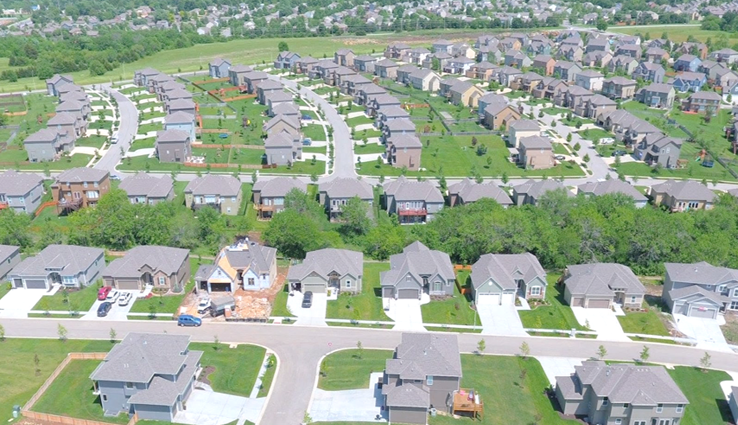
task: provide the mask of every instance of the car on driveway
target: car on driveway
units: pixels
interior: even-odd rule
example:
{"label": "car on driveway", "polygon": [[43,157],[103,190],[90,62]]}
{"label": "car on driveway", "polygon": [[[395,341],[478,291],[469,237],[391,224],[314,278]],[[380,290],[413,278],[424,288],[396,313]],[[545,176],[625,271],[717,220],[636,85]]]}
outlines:
{"label": "car on driveway", "polygon": [[210,309],[211,305],[211,301],[209,297],[208,297],[201,299],[198,304],[198,314],[204,314]]}
{"label": "car on driveway", "polygon": [[110,302],[102,302],[98,308],[97,315],[99,317],[106,317],[107,315],[111,309],[113,304]]}
{"label": "car on driveway", "polygon": [[132,294],[129,292],[127,293],[123,293],[119,296],[118,301],[118,305],[121,306],[127,306],[132,298]]}
{"label": "car on driveway", "polygon": [[304,296],[302,302],[302,308],[310,308],[312,305],[313,293],[310,291],[304,292]]}
{"label": "car on driveway", "polygon": [[120,296],[120,292],[117,292],[119,291],[113,289],[107,294],[106,301],[113,302],[115,302],[118,298]]}
{"label": "car on driveway", "polygon": [[565,156],[563,155],[557,155],[556,154],[555,159],[559,161],[563,161],[565,160]]}
{"label": "car on driveway", "polygon": [[614,157],[622,156],[627,154],[627,151],[623,150],[615,150],[612,154],[611,156]]}
{"label": "car on driveway", "polygon": [[181,315],[178,319],[178,326],[194,326],[198,327],[201,326],[202,322],[203,321],[199,318],[195,317],[191,315]]}
{"label": "car on driveway", "polygon": [[109,293],[111,292],[112,288],[107,286],[103,286],[105,287],[100,288],[98,292],[98,300],[100,301],[104,301],[106,300]]}

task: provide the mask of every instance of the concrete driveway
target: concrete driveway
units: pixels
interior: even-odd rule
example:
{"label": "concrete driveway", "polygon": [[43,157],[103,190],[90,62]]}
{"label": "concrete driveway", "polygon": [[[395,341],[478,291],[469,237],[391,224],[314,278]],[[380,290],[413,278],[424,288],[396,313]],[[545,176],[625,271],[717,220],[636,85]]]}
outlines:
{"label": "concrete driveway", "polygon": [[287,301],[287,306],[290,312],[297,317],[295,324],[299,325],[314,326],[328,326],[325,321],[327,304],[327,294],[314,293],[313,296],[312,306],[309,308],[302,308],[302,303],[304,295],[298,291],[293,291]]}
{"label": "concrete driveway", "polygon": [[386,303],[385,312],[395,323],[393,330],[420,332],[426,331],[423,325],[423,321],[421,307],[422,301],[415,299],[394,299],[390,298],[382,301]]}
{"label": "concrete driveway", "polygon": [[571,308],[578,322],[583,326],[589,325],[590,328],[598,333],[597,340],[621,341],[632,341],[625,334],[616,315],[612,310],[604,308],[594,308],[572,307]]}
{"label": "concrete driveway", "polygon": [[7,318],[27,318],[27,315],[39,301],[43,296],[52,293],[42,289],[34,289],[14,288],[8,292],[5,296],[0,299],[0,317]]}
{"label": "concrete driveway", "polygon": [[552,357],[539,356],[534,357],[538,360],[542,367],[547,378],[552,386],[555,386],[555,378],[558,376],[567,376],[575,372],[575,366],[580,366],[583,361],[588,360],[584,358]]}
{"label": "concrete driveway", "polygon": [[528,336],[524,329],[517,310],[514,305],[500,305],[495,303],[488,297],[479,297],[480,301],[477,305],[477,309],[483,329],[481,333],[489,335]]}
{"label": "concrete driveway", "polygon": [[383,373],[372,373],[370,376],[369,387],[365,389],[334,391],[327,391],[315,388],[310,410],[310,417],[316,422],[377,422],[376,417],[381,414],[382,396],[381,392],[376,383]]}
{"label": "concrete driveway", "polygon": [[256,424],[265,402],[266,398],[253,399],[216,392],[194,389],[186,404],[186,410],[177,413],[173,422],[194,425],[223,425],[239,419],[245,419]]}
{"label": "concrete driveway", "polygon": [[720,327],[725,324],[725,320],[723,316],[718,315],[718,319],[711,319],[690,317],[675,313],[674,317],[678,330],[682,333],[698,341],[696,347],[702,349],[732,352],[728,345]]}
{"label": "concrete driveway", "polygon": [[85,320],[112,321],[123,321],[127,320],[127,316],[136,300],[136,296],[141,292],[137,290],[126,291],[124,290],[118,290],[122,294],[128,292],[132,293],[132,298],[126,306],[119,306],[117,298],[106,317],[97,317],[97,311],[100,305],[103,301],[95,300],[92,306],[80,319]]}

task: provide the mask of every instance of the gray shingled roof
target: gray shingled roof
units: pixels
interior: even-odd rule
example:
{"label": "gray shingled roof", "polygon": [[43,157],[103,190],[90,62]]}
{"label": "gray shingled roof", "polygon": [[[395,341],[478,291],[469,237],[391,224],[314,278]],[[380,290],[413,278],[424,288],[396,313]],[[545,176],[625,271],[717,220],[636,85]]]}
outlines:
{"label": "gray shingled roof", "polygon": [[402,333],[402,342],[396,347],[395,358],[386,360],[386,373],[392,375],[399,375],[401,379],[414,379],[420,375],[424,381],[426,376],[451,377],[462,377],[462,371],[457,336],[452,334],[428,333]]}
{"label": "gray shingled roof", "polygon": [[173,113],[166,115],[164,121],[166,124],[170,124],[193,123],[194,121],[194,115],[181,111],[177,111]]}
{"label": "gray shingled roof", "polygon": [[329,198],[352,198],[356,196],[363,200],[372,200],[374,196],[372,188],[370,184],[363,180],[359,180],[354,178],[337,178],[319,185],[319,190],[322,194],[324,191]]}
{"label": "gray shingled roof", "polygon": [[291,266],[287,276],[289,281],[301,281],[306,277],[313,273],[327,279],[329,275],[334,272],[341,276],[350,275],[357,279],[363,275],[363,253],[349,250],[328,248],[315,251],[308,252],[304,261],[300,264]]}
{"label": "gray shingled roof", "polygon": [[519,142],[520,146],[526,150],[552,150],[552,145],[549,138],[540,136],[529,136],[520,138]]}
{"label": "gray shingled roof", "polygon": [[384,187],[386,196],[394,196],[396,202],[414,201],[415,200],[438,203],[443,203],[444,199],[439,189],[431,181],[411,181],[402,176],[393,181],[386,183]]}
{"label": "gray shingled roof", "polygon": [[676,282],[693,284],[698,285],[709,285],[716,286],[725,283],[738,281],[738,270],[725,267],[717,267],[703,261],[694,263],[664,263],[666,273],[672,281]]}
{"label": "gray shingled roof", "polygon": [[21,173],[14,170],[8,170],[0,175],[0,194],[3,194],[7,196],[22,196],[28,193],[35,188],[43,184],[43,178],[37,174],[31,173]]}
{"label": "gray shingled roof", "polygon": [[517,281],[522,280],[527,284],[537,278],[546,283],[546,273],[537,258],[528,252],[523,254],[488,254],[482,255],[478,261],[473,264],[471,274],[472,284],[476,290],[491,279],[499,286],[504,289],[511,290],[518,289]]}
{"label": "gray shingled roof", "polygon": [[170,129],[159,131],[157,133],[156,144],[163,143],[185,143],[190,137],[190,133],[183,130],[170,128]]}
{"label": "gray shingled roof", "polygon": [[265,148],[288,148],[292,147],[294,143],[294,139],[287,134],[283,132],[277,133],[271,133],[266,139],[264,143]]}
{"label": "gray shingled roof", "polygon": [[501,205],[506,206],[512,205],[512,201],[507,193],[497,186],[492,183],[479,184],[466,177],[465,179],[458,183],[448,186],[449,194],[453,195],[456,194],[466,203],[475,202],[483,198],[488,198],[493,199]]}
{"label": "gray shingled roof", "polygon": [[381,286],[395,286],[406,278],[408,274],[414,277],[417,281],[422,282],[423,280],[421,276],[431,276],[431,278],[437,275],[446,281],[455,279],[454,270],[449,255],[443,252],[435,250],[431,250],[420,242],[414,242],[403,249],[403,253],[392,255],[390,258],[390,270],[386,271],[380,273]]}
{"label": "gray shingled roof", "polygon": [[71,276],[83,273],[99,258],[103,257],[104,251],[99,248],[86,247],[70,245],[61,245],[53,244],[48,246],[34,256],[26,258],[12,270],[11,274],[21,276],[47,276],[49,272],[46,267],[51,267],[61,269],[60,274],[63,276]]}
{"label": "gray shingled roof", "polygon": [[46,143],[55,141],[58,135],[57,130],[49,128],[43,128],[29,135],[28,135],[24,141],[24,143],[38,143],[36,142]]}
{"label": "gray shingled roof", "polygon": [[186,187],[184,192],[193,194],[194,195],[209,195],[232,196],[238,196],[241,190],[241,182],[232,176],[207,174],[207,175],[195,179],[189,182]]}
{"label": "gray shingled roof", "polygon": [[706,298],[712,301],[717,305],[721,307],[726,303],[730,301],[730,298],[713,291],[708,291],[697,285],[693,285],[677,289],[675,289],[668,292],[669,296],[672,301],[692,297],[696,295],[703,298]]}
{"label": "gray shingled roof", "polygon": [[237,269],[250,269],[255,270],[257,274],[268,273],[272,265],[276,259],[277,249],[261,245],[253,241],[246,240],[246,241],[236,244],[231,247],[226,247],[224,251],[230,265]]}
{"label": "gray shingled roof", "polygon": [[19,251],[20,247],[16,246],[6,245],[0,245],[0,263],[4,262],[12,255]]}
{"label": "gray shingled roof", "polygon": [[259,84],[259,89],[264,90],[279,90],[283,88],[283,84],[281,82],[274,80],[267,80]]}
{"label": "gray shingled roof", "polygon": [[574,196],[562,183],[555,180],[546,179],[538,181],[530,180],[514,187],[515,192],[519,194],[526,194],[534,199],[538,199],[545,193],[549,191],[560,190],[564,190],[568,197],[572,197]]}
{"label": "gray shingled roof", "polygon": [[422,148],[422,143],[418,137],[413,134],[397,134],[399,135],[394,135],[389,138],[388,143],[393,145],[396,149],[411,148]]}
{"label": "gray shingled roof", "polygon": [[108,177],[109,173],[105,170],[81,167],[67,170],[57,176],[56,183],[66,183],[99,182]]}
{"label": "gray shingled roof", "polygon": [[138,196],[145,196],[148,198],[166,198],[173,189],[173,179],[168,175],[162,175],[159,177],[143,172],[137,174],[126,178],[120,183],[119,188],[127,193],[129,197]]}
{"label": "gray shingled roof", "polygon": [[572,295],[614,295],[614,289],[619,288],[625,289],[626,294],[645,294],[645,288],[629,267],[623,265],[612,263],[594,263],[590,264],[572,265],[566,267],[570,276],[565,279],[565,284],[567,288]]}
{"label": "gray shingled roof", "polygon": [[175,99],[167,102],[170,109],[176,109],[174,110],[183,109],[195,109],[195,103],[190,99]]}
{"label": "gray shingled roof", "polygon": [[264,126],[264,128],[267,132],[281,121],[283,121],[290,126],[296,130],[300,128],[300,124],[298,120],[294,116],[278,114],[271,118]]}
{"label": "gray shingled roof", "polygon": [[539,124],[536,120],[528,119],[520,119],[513,122],[509,127],[518,131],[536,131],[540,130]]}
{"label": "gray shingled roof", "polygon": [[133,248],[126,253],[124,257],[113,260],[107,267],[103,273],[104,278],[110,276],[116,278],[140,278],[142,274],[142,267],[147,266],[156,272],[160,271],[168,275],[176,274],[189,256],[189,250],[185,249],[151,245],[152,246],[138,246]]}
{"label": "gray shingled roof", "polygon": [[59,112],[54,116],[49,119],[46,126],[64,125],[68,125],[73,124],[77,122],[77,116],[71,113],[67,112]]}
{"label": "gray shingled roof", "polygon": [[267,180],[258,180],[253,187],[252,192],[256,193],[260,193],[262,198],[284,197],[287,193],[296,188],[302,192],[307,192],[307,184],[296,178],[284,177],[278,177]]}
{"label": "gray shingled roof", "polygon": [[580,193],[590,194],[598,196],[610,194],[623,194],[632,198],[636,201],[642,202],[648,200],[645,196],[631,185],[618,179],[610,179],[610,180],[594,182],[587,182],[577,187]]}
{"label": "gray shingled roof", "polygon": [[712,202],[716,196],[710,189],[698,182],[689,180],[669,180],[665,182],[651,187],[652,192],[659,193],[665,193],[672,197],[678,201],[699,201]]}

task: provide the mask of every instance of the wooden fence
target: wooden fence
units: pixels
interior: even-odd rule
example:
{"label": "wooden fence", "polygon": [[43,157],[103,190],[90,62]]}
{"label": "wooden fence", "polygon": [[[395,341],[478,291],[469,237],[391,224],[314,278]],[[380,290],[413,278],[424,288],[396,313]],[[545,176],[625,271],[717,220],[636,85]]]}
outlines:
{"label": "wooden fence", "polygon": [[[113,425],[109,422],[102,422],[75,418],[63,416],[27,411],[23,411],[23,416],[30,419],[43,421],[48,423],[68,425]],[[138,420],[136,415],[129,420],[128,425],[134,425]]]}

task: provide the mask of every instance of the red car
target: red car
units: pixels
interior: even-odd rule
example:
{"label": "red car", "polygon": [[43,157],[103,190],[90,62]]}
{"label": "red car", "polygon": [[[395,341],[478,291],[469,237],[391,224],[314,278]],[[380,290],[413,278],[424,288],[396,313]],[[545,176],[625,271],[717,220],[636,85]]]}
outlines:
{"label": "red car", "polygon": [[112,289],[111,287],[103,286],[98,292],[98,300],[103,301],[105,301],[109,293]]}

